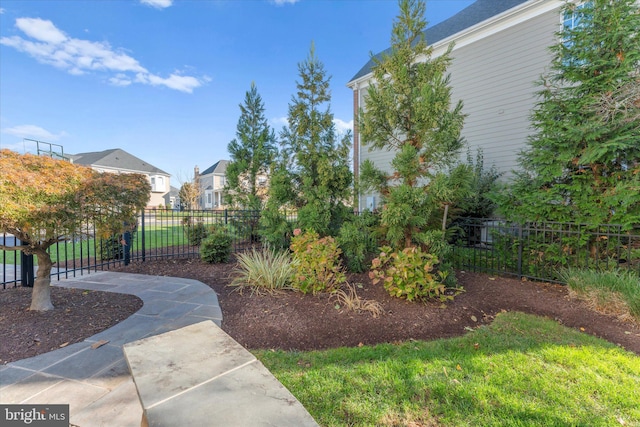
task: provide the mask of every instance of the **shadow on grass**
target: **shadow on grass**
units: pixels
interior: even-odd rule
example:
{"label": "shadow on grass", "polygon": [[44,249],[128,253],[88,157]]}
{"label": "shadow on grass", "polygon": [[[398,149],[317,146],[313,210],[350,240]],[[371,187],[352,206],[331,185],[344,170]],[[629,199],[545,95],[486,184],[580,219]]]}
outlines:
{"label": "shadow on grass", "polygon": [[554,321],[520,313],[501,313],[491,325],[479,328],[461,337],[428,342],[410,341],[402,343],[311,352],[284,352],[260,351],[255,353],[283,384],[290,389],[321,425],[445,425],[494,426],[513,425],[546,426],[583,425],[595,426],[640,425],[640,410],[637,393],[640,388],[640,357],[607,342],[565,327]]}

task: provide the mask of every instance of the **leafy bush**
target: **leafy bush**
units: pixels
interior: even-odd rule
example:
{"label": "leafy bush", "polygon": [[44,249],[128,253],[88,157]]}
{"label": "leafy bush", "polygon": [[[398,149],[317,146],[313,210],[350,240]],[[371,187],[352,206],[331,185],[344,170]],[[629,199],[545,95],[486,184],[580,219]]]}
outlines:
{"label": "leafy bush", "polygon": [[381,281],[391,296],[405,298],[409,301],[420,299],[438,298],[442,300],[452,299],[445,294],[446,288],[444,282],[448,277],[448,272],[438,271],[437,268],[439,261],[435,255],[424,252],[418,247],[412,247],[406,248],[400,252],[392,252],[391,247],[385,246],[379,256],[372,261],[372,269],[369,275],[375,285]]}
{"label": "leafy bush", "polygon": [[119,234],[115,234],[106,238],[100,239],[100,256],[101,260],[119,260],[124,259],[124,251],[128,249],[122,243],[123,237]]}
{"label": "leafy bush", "polygon": [[459,203],[459,211],[454,215],[459,217],[482,218],[489,218],[493,216],[494,212],[497,208],[497,203],[491,199],[494,193],[498,188],[498,181],[503,174],[493,165],[488,169],[484,169],[484,158],[482,149],[478,148],[476,154],[476,159],[474,164],[470,151],[467,152],[467,163],[473,172],[471,178],[471,191]]}
{"label": "leafy bush", "polygon": [[191,216],[189,216],[185,216],[183,219],[184,231],[188,244],[192,246],[198,246],[203,242],[201,241],[207,237],[207,230],[204,224],[201,220],[196,220],[195,224]]}
{"label": "leafy bush", "polygon": [[263,241],[271,247],[278,249],[287,249],[290,245],[292,231],[292,227],[285,215],[277,209],[273,208],[267,208],[261,212],[261,215],[259,221],[259,234]]}
{"label": "leafy bush", "polygon": [[202,240],[200,247],[200,255],[202,260],[208,263],[223,263],[228,262],[232,249],[232,237],[230,231],[225,227],[213,227],[210,234]]}
{"label": "leafy bush", "polygon": [[342,226],[337,237],[337,241],[343,253],[347,269],[352,272],[361,273],[367,270],[377,248],[377,243],[374,234],[373,227],[379,223],[379,218],[370,212],[366,211],[359,216],[355,216],[353,220],[349,222],[345,222]]}
{"label": "leafy bush", "polygon": [[329,236],[320,239],[316,231],[308,231],[304,233],[296,228],[291,245],[295,262],[295,273],[293,279],[293,287],[306,294],[310,292],[314,295],[319,292],[334,291],[339,284],[345,282],[346,278],[341,266],[340,257],[341,251],[333,238]]}
{"label": "leafy bush", "polygon": [[261,293],[264,291],[268,293],[273,293],[282,290],[291,288],[291,283],[293,275],[295,271],[294,263],[289,253],[277,251],[273,249],[264,247],[260,252],[254,249],[249,253],[245,253],[237,255],[238,263],[237,271],[239,274],[232,282],[229,286],[236,287],[242,292],[243,289],[250,288],[252,295],[254,292]]}

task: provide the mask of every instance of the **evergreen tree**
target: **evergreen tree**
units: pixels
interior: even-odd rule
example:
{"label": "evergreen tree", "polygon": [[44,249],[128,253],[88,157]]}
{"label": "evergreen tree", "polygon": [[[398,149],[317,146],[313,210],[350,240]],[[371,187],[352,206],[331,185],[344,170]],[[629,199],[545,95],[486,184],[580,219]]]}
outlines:
{"label": "evergreen tree", "polygon": [[565,25],[558,34],[559,42],[550,48],[554,54],[549,73],[540,82],[540,100],[533,113],[533,123],[536,133],[529,138],[527,149],[521,154],[520,163],[521,169],[513,185],[500,199],[501,208],[510,218],[518,220],[542,220],[593,224],[612,223],[623,224],[627,229],[640,223],[640,104],[638,94],[640,54],[640,10],[634,0],[591,0],[578,6],[568,2],[562,11],[575,25],[571,27]]}
{"label": "evergreen tree", "polygon": [[329,88],[330,79],[326,75],[322,62],[316,56],[313,44],[307,59],[298,65],[300,80],[297,84],[297,94],[293,97],[288,109],[288,125],[281,133],[281,147],[279,160],[274,168],[267,207],[266,217],[270,218],[269,228],[275,232],[282,226],[282,216],[277,214],[281,206],[289,206],[297,210],[298,226],[303,229],[312,229],[321,235],[335,235],[341,224],[341,220],[346,210],[345,203],[350,199],[351,193],[352,174],[349,165],[349,157],[351,137],[349,132],[341,138],[337,135],[330,107],[331,96]]}
{"label": "evergreen tree", "polygon": [[359,123],[363,142],[372,149],[396,151],[390,165],[392,172],[380,169],[369,160],[363,162],[360,175],[362,188],[376,191],[381,195],[383,205],[381,223],[385,230],[388,243],[396,249],[421,245],[426,249],[440,254],[446,246],[443,242],[447,208],[467,192],[470,168],[458,164],[459,153],[465,144],[460,134],[464,121],[461,100],[452,106],[449,76],[446,72],[451,62],[450,54],[452,46],[441,56],[432,57],[432,49],[423,37],[426,24],[424,19],[425,3],[420,0],[400,0],[400,13],[393,25],[390,52],[376,61],[373,71],[374,82],[369,86],[366,107],[360,114]]}
{"label": "evergreen tree", "polygon": [[241,114],[237,125],[236,138],[229,143],[228,149],[231,159],[226,170],[225,198],[227,204],[245,209],[260,210],[263,206],[266,196],[266,188],[261,187],[258,181],[259,177],[268,177],[270,164],[273,160],[277,150],[275,143],[275,134],[268,124],[264,114],[265,109],[262,99],[257,90],[256,85],[252,82],[250,90],[246,92],[244,104],[240,106]]}

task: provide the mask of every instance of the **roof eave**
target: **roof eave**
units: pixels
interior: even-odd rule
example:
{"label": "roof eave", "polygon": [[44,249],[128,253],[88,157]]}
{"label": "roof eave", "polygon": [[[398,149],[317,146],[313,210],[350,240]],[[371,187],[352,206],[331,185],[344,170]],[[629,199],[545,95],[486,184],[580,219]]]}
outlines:
{"label": "roof eave", "polygon": [[[438,41],[431,45],[435,51],[444,48],[453,42],[463,38],[469,37],[476,33],[480,32],[490,26],[500,22],[505,21],[527,9],[531,10],[541,5],[546,6],[543,10],[553,10],[563,3],[561,0],[530,0],[498,14]],[[345,85],[353,90],[372,78],[373,73],[371,70],[369,73],[353,79]],[[469,43],[460,44],[456,43],[454,49],[461,47]]]}

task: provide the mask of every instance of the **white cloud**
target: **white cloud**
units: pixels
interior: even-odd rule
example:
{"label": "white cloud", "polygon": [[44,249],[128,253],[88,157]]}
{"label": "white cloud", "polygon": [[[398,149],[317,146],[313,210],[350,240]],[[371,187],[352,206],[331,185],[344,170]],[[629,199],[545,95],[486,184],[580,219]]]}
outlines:
{"label": "white cloud", "polygon": [[270,119],[271,126],[275,128],[278,130],[284,126],[288,126],[289,125],[287,116],[282,117],[274,118]]}
{"label": "white cloud", "polygon": [[[333,121],[336,130],[338,134],[344,134],[349,131],[353,131],[353,126],[354,122],[351,119],[348,123],[338,118],[334,118]],[[275,128],[278,129],[284,126],[289,126],[287,115],[283,117],[270,118],[270,125]]]}
{"label": "white cloud", "polygon": [[0,38],[0,44],[12,47],[33,57],[38,61],[64,70],[73,75],[80,75],[97,71],[114,75],[107,79],[112,84],[119,86],[127,86],[133,82],[141,83],[156,86],[164,86],[168,88],[188,93],[192,93],[194,89],[201,86],[208,79],[182,75],[178,71],[165,78],[151,73],[134,58],[119,49],[114,49],[106,42],[97,42],[70,37],[60,30],[50,21],[37,18],[18,18],[15,26],[34,41],[17,36]]}
{"label": "white cloud", "polygon": [[270,0],[270,2],[278,6],[282,6],[288,4],[294,4],[298,2],[300,0]]}
{"label": "white cloud", "polygon": [[136,77],[136,81],[139,82],[155,86],[163,85],[172,89],[179,90],[185,92],[192,93],[193,89],[198,87],[202,84],[200,80],[190,76],[184,76],[174,73],[171,74],[168,78],[164,78],[148,73],[139,73]]}
{"label": "white cloud", "polygon": [[123,87],[128,86],[132,83],[132,80],[125,74],[120,73],[115,76],[110,78],[108,82],[115,86],[119,86]]}
{"label": "white cloud", "polygon": [[338,118],[333,118],[333,122],[339,134],[344,134],[348,131],[353,131],[353,124],[354,124],[353,120],[346,122]]}
{"label": "white cloud", "polygon": [[58,44],[67,40],[67,36],[55,27],[51,21],[39,19],[40,18],[18,18],[16,21],[16,27],[22,31],[28,36],[43,42],[53,44]]}
{"label": "white cloud", "polygon": [[44,140],[48,142],[57,141],[62,137],[66,135],[66,133],[62,132],[58,134],[54,134],[41,127],[34,125],[21,125],[2,129],[1,133],[12,135],[23,138],[30,138],[40,140]]}
{"label": "white cloud", "polygon": [[0,14],[1,14],[5,13],[5,9],[4,8],[0,8]]}
{"label": "white cloud", "polygon": [[171,6],[173,2],[173,0],[140,0],[140,3],[159,9],[161,9],[166,8]]}

